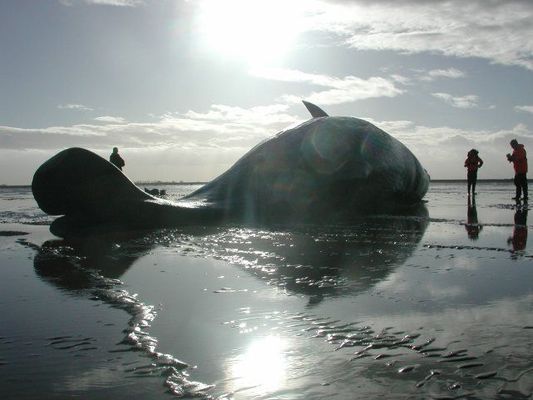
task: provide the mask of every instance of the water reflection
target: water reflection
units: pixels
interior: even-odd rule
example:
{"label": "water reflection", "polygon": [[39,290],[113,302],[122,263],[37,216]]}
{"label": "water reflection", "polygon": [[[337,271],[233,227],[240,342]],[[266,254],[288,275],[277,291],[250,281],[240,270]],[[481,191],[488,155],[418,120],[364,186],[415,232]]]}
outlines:
{"label": "water reflection", "polygon": [[107,279],[117,279],[125,273],[138,258],[150,251],[153,245],[147,242],[138,239],[143,237],[147,233],[135,232],[115,233],[111,235],[99,235],[89,236],[81,240],[51,240],[44,243],[38,250],[34,260],[34,268],[38,276],[44,280],[62,289],[66,289],[75,293],[79,290],[92,288],[102,285],[102,280],[97,278],[95,273],[100,274]]}
{"label": "water reflection", "polygon": [[521,251],[526,248],[528,231],[527,220],[528,208],[517,208],[515,212],[514,219],[514,225],[513,232],[512,236],[508,238],[508,244],[511,244],[514,251]]}
{"label": "water reflection", "polygon": [[272,335],[264,337],[258,338],[249,345],[244,352],[229,362],[227,374],[231,381],[232,391],[244,388],[252,388],[259,394],[271,393],[280,389],[284,386],[286,378],[287,368],[286,352],[288,347],[286,340],[276,335]]}
{"label": "water reflection", "polygon": [[476,204],[475,195],[472,199],[468,196],[467,221],[465,227],[468,237],[472,240],[476,240],[479,238],[479,234],[483,228],[483,226],[479,224],[478,219]]}
{"label": "water reflection", "polygon": [[[120,282],[114,284],[109,280],[120,278],[136,260],[157,247],[166,247],[179,254],[219,259],[233,263],[262,281],[279,287],[289,292],[309,296],[309,305],[315,305],[328,296],[354,295],[363,291],[388,277],[393,270],[404,263],[418,247],[428,224],[427,211],[414,216],[384,216],[358,219],[350,225],[252,228],[239,226],[193,227],[182,229],[171,229],[116,235],[93,235],[78,241],[59,240],[47,242],[39,248],[34,261],[35,270],[38,276],[63,290],[78,294],[82,293],[97,294],[98,298],[115,307],[122,308],[132,315],[124,342],[150,356],[154,361],[148,372],[162,371],[170,374],[165,383],[173,392],[178,393],[185,388],[202,392],[210,386],[187,381],[186,366],[171,356],[157,352],[158,340],[149,335],[149,327],[156,311],[121,289]],[[248,347],[227,363],[228,382],[236,391],[251,387],[259,393],[271,393],[283,389],[287,384],[289,345],[283,337],[274,335],[254,337]]]}
{"label": "water reflection", "polygon": [[377,216],[353,220],[350,225],[308,225],[293,227],[276,226],[258,227],[232,226],[191,227],[176,229],[163,229],[144,233],[135,238],[111,243],[103,242],[96,246],[96,250],[88,251],[85,265],[102,266],[101,271],[107,277],[111,271],[117,272],[112,277],[118,277],[140,256],[156,246],[167,247],[183,255],[220,259],[240,267],[262,281],[290,292],[309,296],[309,305],[318,304],[325,296],[350,295],[365,290],[388,276],[392,270],[405,262],[417,248],[428,225],[427,209],[423,206],[415,215],[403,216]]}
{"label": "water reflection", "polygon": [[148,365],[142,358],[128,364],[127,370],[133,377],[144,376],[159,376],[164,378],[164,384],[171,393],[180,397],[201,396],[213,386],[197,382],[191,381],[187,372],[189,365],[172,356],[158,351],[158,339],[150,334],[149,329],[156,316],[155,306],[143,303],[135,294],[131,294],[122,287],[122,283],[118,279],[140,257],[144,255],[154,247],[155,243],[145,240],[149,232],[128,232],[88,236],[81,240],[54,240],[46,242],[39,248],[34,260],[34,269],[40,278],[69,293],[85,296],[123,310],[131,316],[127,327],[123,330],[124,338],[111,352],[138,351],[152,360]]}
{"label": "water reflection", "polygon": [[311,226],[274,230],[232,229],[205,238],[202,248],[213,256],[241,266],[247,271],[270,284],[291,292],[309,296],[309,305],[317,304],[326,296],[352,295],[367,289],[388,276],[393,269],[403,264],[412,254],[420,243],[428,224],[428,219],[422,216],[412,217],[395,217],[384,216],[361,219],[349,226]]}

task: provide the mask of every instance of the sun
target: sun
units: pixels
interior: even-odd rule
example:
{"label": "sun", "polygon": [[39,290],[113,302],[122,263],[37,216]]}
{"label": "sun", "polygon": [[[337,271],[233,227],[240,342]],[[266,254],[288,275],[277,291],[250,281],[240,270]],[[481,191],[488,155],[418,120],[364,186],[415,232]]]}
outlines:
{"label": "sun", "polygon": [[293,47],[298,36],[303,31],[305,22],[304,0],[204,0],[201,4],[198,26],[204,42],[209,49],[225,57],[244,60],[251,64],[261,64],[278,61]]}

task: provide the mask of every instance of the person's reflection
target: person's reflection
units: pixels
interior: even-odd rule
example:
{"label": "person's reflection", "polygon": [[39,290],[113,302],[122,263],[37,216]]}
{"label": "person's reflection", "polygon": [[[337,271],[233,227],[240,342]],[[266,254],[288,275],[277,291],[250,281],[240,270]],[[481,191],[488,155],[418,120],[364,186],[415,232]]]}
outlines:
{"label": "person's reflection", "polygon": [[512,244],[514,251],[524,250],[526,246],[527,242],[528,229],[527,226],[527,214],[528,210],[521,208],[517,208],[515,212],[514,219],[514,225],[513,234],[508,240],[508,244]]}
{"label": "person's reflection", "polygon": [[472,240],[476,240],[479,238],[479,234],[483,227],[479,224],[478,219],[476,206],[475,197],[472,198],[472,201],[470,195],[468,198],[467,219],[467,223],[465,224],[465,228],[467,232],[468,237]]}

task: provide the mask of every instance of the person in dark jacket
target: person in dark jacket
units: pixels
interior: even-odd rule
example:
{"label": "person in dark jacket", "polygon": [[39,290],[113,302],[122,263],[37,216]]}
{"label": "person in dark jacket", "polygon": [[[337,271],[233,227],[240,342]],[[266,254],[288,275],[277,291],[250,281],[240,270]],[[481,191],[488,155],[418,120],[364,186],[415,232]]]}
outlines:
{"label": "person in dark jacket", "polygon": [[477,181],[477,172],[479,168],[483,165],[482,159],[478,156],[479,152],[475,149],[471,149],[467,154],[467,158],[465,161],[464,165],[467,169],[468,192],[468,196],[470,196],[471,189],[472,187],[472,195],[475,195],[475,189]]}
{"label": "person in dark jacket", "polygon": [[121,156],[118,153],[118,148],[116,147],[114,147],[111,155],[109,161],[113,164],[119,169],[122,170],[122,166],[123,168],[125,165],[125,163]]}
{"label": "person in dark jacket", "polygon": [[523,198],[527,203],[528,197],[528,188],[527,175],[528,167],[526,149],[525,151],[524,145],[518,143],[516,139],[512,139],[510,144],[513,149],[513,153],[506,155],[508,161],[513,163],[514,170],[515,172],[514,183],[516,187],[516,195],[512,198],[518,201],[520,200],[522,194],[523,194]]}

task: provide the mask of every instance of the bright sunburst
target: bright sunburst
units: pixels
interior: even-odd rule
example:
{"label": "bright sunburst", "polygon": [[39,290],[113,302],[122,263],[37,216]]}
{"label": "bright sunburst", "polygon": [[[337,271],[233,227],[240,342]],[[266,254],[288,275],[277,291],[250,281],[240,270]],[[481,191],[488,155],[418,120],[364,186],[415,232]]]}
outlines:
{"label": "bright sunburst", "polygon": [[285,380],[287,371],[287,361],[285,357],[285,353],[287,345],[284,340],[277,336],[268,336],[256,340],[250,345],[246,351],[235,359],[232,364],[229,372],[231,379],[235,386],[234,390],[245,388],[254,388],[259,393],[264,393],[271,392],[280,388]]}
{"label": "bright sunburst", "polygon": [[228,0],[224,1],[216,0],[206,0],[202,3],[199,24],[204,39],[210,48],[227,57],[241,59],[253,64],[278,61],[293,45],[304,24],[304,0]]}

